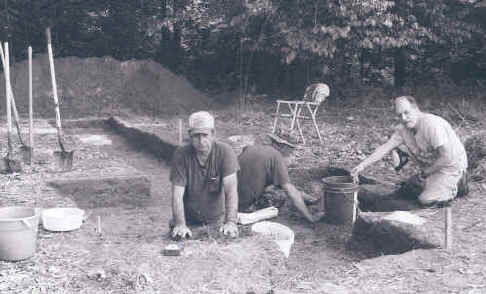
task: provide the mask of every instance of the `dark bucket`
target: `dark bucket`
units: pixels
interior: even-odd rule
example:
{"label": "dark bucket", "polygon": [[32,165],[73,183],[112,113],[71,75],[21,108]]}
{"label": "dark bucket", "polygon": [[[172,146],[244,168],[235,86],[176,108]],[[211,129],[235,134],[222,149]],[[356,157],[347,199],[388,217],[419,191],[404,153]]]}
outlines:
{"label": "dark bucket", "polygon": [[347,224],[354,225],[358,214],[358,203],[357,196],[359,188],[358,184],[354,182],[352,176],[332,176],[321,179],[324,183],[324,193],[323,198],[324,202],[323,204],[326,215],[326,218],[329,223],[336,224]]}

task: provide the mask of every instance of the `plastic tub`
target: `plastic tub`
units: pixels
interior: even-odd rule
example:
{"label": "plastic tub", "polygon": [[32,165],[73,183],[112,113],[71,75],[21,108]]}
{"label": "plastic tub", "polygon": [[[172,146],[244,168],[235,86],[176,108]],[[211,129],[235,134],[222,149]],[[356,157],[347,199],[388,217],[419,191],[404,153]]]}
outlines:
{"label": "plastic tub", "polygon": [[294,242],[294,233],[291,229],[284,225],[278,223],[266,221],[263,221],[253,224],[251,228],[252,232],[259,233],[270,237],[274,241],[276,242],[279,247],[280,251],[282,251],[287,258],[290,252],[291,247]]}
{"label": "plastic tub", "polygon": [[42,224],[45,230],[61,232],[75,230],[80,228],[82,224],[84,214],[84,210],[77,208],[51,208],[42,210]]}
{"label": "plastic tub", "polygon": [[34,255],[36,248],[37,235],[39,219],[39,214],[37,210],[33,208],[23,207],[2,207],[0,210],[0,259],[10,261],[14,261],[26,259]]}

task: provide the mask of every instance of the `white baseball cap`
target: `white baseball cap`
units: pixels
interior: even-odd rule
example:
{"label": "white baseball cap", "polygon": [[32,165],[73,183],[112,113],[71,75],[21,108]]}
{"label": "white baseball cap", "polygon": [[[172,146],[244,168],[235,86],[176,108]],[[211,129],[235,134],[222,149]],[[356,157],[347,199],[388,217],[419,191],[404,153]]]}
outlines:
{"label": "white baseball cap", "polygon": [[214,118],[209,112],[205,111],[199,111],[192,113],[189,117],[189,130],[190,134],[200,134],[198,133],[210,134],[214,129]]}

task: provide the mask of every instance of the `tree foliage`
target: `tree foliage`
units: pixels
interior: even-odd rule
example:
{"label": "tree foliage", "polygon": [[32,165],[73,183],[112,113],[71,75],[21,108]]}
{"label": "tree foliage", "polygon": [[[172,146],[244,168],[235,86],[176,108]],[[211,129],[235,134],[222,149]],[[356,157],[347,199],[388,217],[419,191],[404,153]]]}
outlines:
{"label": "tree foliage", "polygon": [[[187,74],[202,88],[238,87],[246,91],[250,89],[269,91],[282,84],[301,89],[312,80],[325,80],[335,85],[368,82],[404,84],[450,77],[459,83],[462,78],[482,79],[486,70],[486,46],[484,41],[486,8],[477,8],[479,1],[469,0],[328,0],[126,0],[4,0],[0,5],[2,17],[0,35],[2,40],[11,42],[15,58],[25,58],[28,45],[32,46],[35,52],[45,52],[45,28],[51,26],[56,56],[76,55],[81,57],[110,55],[121,60],[133,58],[153,58],[173,70]],[[472,65],[474,71],[458,70]]]}

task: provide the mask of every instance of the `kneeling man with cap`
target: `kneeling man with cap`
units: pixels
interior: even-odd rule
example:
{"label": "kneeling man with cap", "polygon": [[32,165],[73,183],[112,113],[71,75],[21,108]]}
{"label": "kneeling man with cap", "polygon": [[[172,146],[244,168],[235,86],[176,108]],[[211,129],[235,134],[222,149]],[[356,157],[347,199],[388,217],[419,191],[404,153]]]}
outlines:
{"label": "kneeling man with cap", "polygon": [[172,238],[183,238],[193,236],[186,224],[199,224],[222,223],[220,230],[223,234],[233,237],[238,237],[237,216],[238,201],[237,188],[237,172],[239,168],[237,159],[230,146],[214,139],[214,118],[209,112],[201,111],[189,115],[189,127],[190,145],[178,147],[173,156],[170,177],[172,185],[172,208],[173,218],[171,222],[172,229],[171,234]]}

